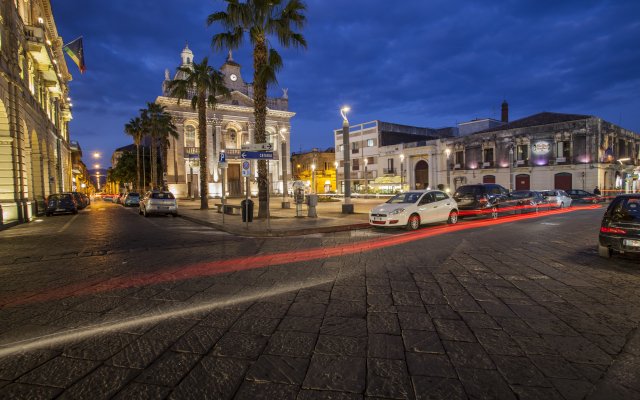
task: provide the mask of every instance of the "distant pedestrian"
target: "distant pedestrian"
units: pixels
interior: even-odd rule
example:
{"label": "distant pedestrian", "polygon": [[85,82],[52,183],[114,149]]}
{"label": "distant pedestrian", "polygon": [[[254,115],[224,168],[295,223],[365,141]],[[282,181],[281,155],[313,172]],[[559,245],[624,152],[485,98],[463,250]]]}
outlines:
{"label": "distant pedestrian", "polygon": [[600,188],[599,190],[598,186],[596,186],[593,192],[596,195],[600,195],[601,193]]}

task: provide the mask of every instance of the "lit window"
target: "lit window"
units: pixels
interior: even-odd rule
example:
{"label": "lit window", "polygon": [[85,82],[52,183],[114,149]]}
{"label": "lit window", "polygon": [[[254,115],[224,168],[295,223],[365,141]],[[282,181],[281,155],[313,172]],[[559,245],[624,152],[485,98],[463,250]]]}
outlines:
{"label": "lit window", "polygon": [[185,128],[185,143],[186,147],[196,147],[195,127],[191,125],[187,125]]}
{"label": "lit window", "polygon": [[367,147],[373,147],[374,145],[374,140],[372,139],[368,139],[366,143]]}

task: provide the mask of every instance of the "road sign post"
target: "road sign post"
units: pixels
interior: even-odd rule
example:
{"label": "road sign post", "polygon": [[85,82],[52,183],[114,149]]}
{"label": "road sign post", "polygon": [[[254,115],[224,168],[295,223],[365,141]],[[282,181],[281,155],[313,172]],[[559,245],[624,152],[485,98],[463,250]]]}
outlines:
{"label": "road sign post", "polygon": [[249,195],[249,180],[251,173],[251,161],[243,160],[241,166],[241,176],[246,178],[246,183],[245,209],[246,223],[246,229],[249,230],[249,201],[248,203]]}
{"label": "road sign post", "polygon": [[241,145],[241,150],[246,151],[273,151],[273,144],[271,143],[261,143],[257,144],[245,144]]}

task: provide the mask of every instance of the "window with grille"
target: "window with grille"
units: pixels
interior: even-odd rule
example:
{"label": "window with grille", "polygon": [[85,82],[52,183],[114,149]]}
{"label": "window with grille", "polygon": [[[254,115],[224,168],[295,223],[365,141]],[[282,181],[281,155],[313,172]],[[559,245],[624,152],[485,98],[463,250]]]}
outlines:
{"label": "window with grille", "polygon": [[494,160],[494,149],[492,148],[488,148],[490,149],[484,149],[484,162],[493,162]]}
{"label": "window with grille", "polygon": [[455,154],[455,164],[463,165],[464,163],[464,151],[457,151]]}

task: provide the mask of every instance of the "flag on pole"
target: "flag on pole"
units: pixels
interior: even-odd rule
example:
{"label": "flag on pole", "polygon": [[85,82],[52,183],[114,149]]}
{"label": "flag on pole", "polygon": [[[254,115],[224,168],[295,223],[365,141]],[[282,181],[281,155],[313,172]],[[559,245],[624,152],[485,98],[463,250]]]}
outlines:
{"label": "flag on pole", "polygon": [[83,45],[82,41],[82,37],[79,38],[64,46],[63,45],[63,50],[69,55],[78,66],[82,74],[86,69],[84,61]]}

